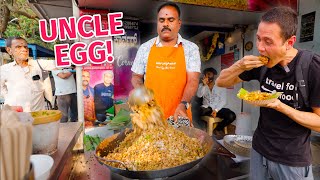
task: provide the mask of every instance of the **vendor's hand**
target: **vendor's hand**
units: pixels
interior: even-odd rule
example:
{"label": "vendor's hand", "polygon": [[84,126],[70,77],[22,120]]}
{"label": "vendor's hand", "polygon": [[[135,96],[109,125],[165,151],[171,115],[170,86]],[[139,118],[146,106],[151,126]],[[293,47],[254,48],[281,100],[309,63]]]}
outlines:
{"label": "vendor's hand", "polygon": [[176,109],[174,116],[174,121],[177,121],[178,117],[178,116],[182,116],[183,117],[188,118],[185,106],[183,105],[185,104],[180,103]]}
{"label": "vendor's hand", "polygon": [[208,77],[204,76],[202,80],[203,85],[207,85],[209,82],[209,81]]}
{"label": "vendor's hand", "polygon": [[259,60],[258,56],[248,55],[249,56],[244,56],[238,63],[239,68],[243,69],[244,71],[248,71],[254,68],[256,68],[260,67],[264,65],[262,62],[262,61]]}

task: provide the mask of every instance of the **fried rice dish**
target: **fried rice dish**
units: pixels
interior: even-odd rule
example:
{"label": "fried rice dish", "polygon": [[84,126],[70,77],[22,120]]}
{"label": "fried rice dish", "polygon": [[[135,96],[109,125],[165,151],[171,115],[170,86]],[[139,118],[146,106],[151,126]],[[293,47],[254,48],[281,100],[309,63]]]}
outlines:
{"label": "fried rice dish", "polygon": [[[128,135],[113,152],[102,158],[113,160],[118,160],[124,162],[130,170],[144,171],[153,170],[158,170],[177,166],[188,163],[203,157],[209,150],[203,148],[198,139],[189,137],[182,132],[177,130],[171,126],[165,127],[157,127],[143,131],[141,134],[136,131],[129,134]],[[123,169],[124,168],[121,164],[117,163],[108,163],[109,165],[114,167]]]}
{"label": "fried rice dish", "polygon": [[269,98],[273,95],[270,93],[263,92],[257,91],[251,91],[253,92],[249,92],[243,95],[240,95],[240,98],[248,101],[255,101],[264,100],[271,99]]}
{"label": "fried rice dish", "polygon": [[266,56],[259,56],[259,60],[265,65],[269,62],[270,59]]}
{"label": "fried rice dish", "polygon": [[[208,153],[209,149],[202,146],[200,140],[188,136],[167,123],[160,108],[153,98],[153,93],[146,91],[149,97],[139,98],[144,90],[137,93],[133,92],[129,100],[129,105],[132,111],[131,118],[133,126],[133,132],[127,134],[124,140],[120,142],[118,147],[111,152],[104,155],[103,152],[97,151],[97,155],[107,160],[117,160],[123,162],[129,170],[140,171],[159,170],[173,167],[188,163],[203,157],[204,155]],[[107,162],[107,164],[113,167],[123,169],[125,168],[121,163]],[[131,97],[138,93],[139,97]],[[105,145],[103,141],[101,145]],[[148,98],[148,101],[143,101]]]}

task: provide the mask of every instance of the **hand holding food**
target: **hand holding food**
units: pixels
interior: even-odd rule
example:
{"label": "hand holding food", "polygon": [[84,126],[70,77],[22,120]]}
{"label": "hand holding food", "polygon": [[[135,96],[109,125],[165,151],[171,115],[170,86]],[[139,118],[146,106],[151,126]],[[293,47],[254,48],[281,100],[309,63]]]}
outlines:
{"label": "hand holding food", "polygon": [[179,104],[175,112],[174,116],[174,120],[177,121],[178,117],[178,116],[182,116],[183,117],[188,118],[186,108],[183,104]]}
{"label": "hand holding food", "polygon": [[251,70],[251,69],[260,67],[264,65],[265,65],[259,58],[259,57],[251,55],[247,55],[249,56],[245,56],[239,61],[238,62],[239,67],[244,70],[247,71]]}
{"label": "hand holding food", "polygon": [[278,99],[276,99],[276,100],[266,105],[265,107],[271,108],[276,110],[280,110],[279,109],[281,105],[282,104],[284,104]]}
{"label": "hand holding food", "polygon": [[277,100],[277,98],[283,93],[281,92],[269,93],[265,92],[255,91],[249,92],[242,88],[241,88],[237,94],[238,98],[242,99],[248,103],[251,104],[259,106],[265,106],[268,104],[273,102]]}
{"label": "hand holding food", "polygon": [[268,64],[268,63],[270,59],[266,56],[260,55],[262,56],[258,56],[260,61],[265,65]]}

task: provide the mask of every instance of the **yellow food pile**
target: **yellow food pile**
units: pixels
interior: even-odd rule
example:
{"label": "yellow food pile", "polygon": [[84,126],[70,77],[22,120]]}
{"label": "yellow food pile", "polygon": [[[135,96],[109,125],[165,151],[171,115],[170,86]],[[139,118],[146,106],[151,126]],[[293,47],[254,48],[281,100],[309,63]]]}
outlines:
{"label": "yellow food pile", "polygon": [[[127,167],[131,170],[145,171],[150,170],[158,170],[178,166],[195,160],[203,157],[208,151],[208,149],[203,149],[199,141],[195,138],[191,138],[186,135],[182,132],[177,130],[171,126],[165,127],[158,126],[144,131],[140,134],[139,132],[135,131],[129,134],[120,144],[120,146],[103,158],[113,160],[119,160],[125,163]],[[121,164],[117,163],[109,163],[111,166],[123,169],[124,168]]]}
{"label": "yellow food pile", "polygon": [[248,10],[248,0],[211,0],[175,0],[173,1],[183,3],[190,4],[199,5],[215,7],[219,8],[223,8],[239,10]]}
{"label": "yellow food pile", "polygon": [[[201,158],[210,150],[204,148],[198,139],[189,137],[181,131],[178,130],[168,124],[164,117],[161,109],[154,99],[152,90],[146,89],[135,89],[129,97],[129,104],[133,113],[131,114],[133,127],[133,132],[129,133],[122,142],[119,143],[119,146],[105,156],[98,150],[96,155],[108,160],[116,160],[124,162],[129,170],[139,171],[158,170],[178,166]],[[123,169],[124,167],[120,163],[108,162],[109,165],[114,167]],[[108,143],[102,142],[101,146],[107,146]],[[105,147],[101,147],[102,150]]]}
{"label": "yellow food pile", "polygon": [[169,125],[168,124],[165,119],[162,111],[159,105],[153,100],[145,104],[139,105],[135,105],[131,106],[131,108],[133,112],[131,115],[131,119],[133,124],[133,128],[136,129],[149,129],[154,127],[157,126],[167,127]]}
{"label": "yellow food pile", "polygon": [[34,118],[51,116],[54,115],[58,114],[57,113],[56,111],[52,111],[45,110],[41,111],[31,112],[31,116]]}
{"label": "yellow food pile", "polygon": [[261,62],[265,65],[268,64],[269,60],[270,59],[266,56],[260,56],[258,57]]}
{"label": "yellow food pile", "polygon": [[131,114],[131,118],[134,130],[135,129],[140,129],[140,130],[152,128],[155,126],[167,126],[167,124],[160,106],[159,106],[155,100],[154,91],[145,87],[140,87],[135,89],[130,93],[128,100],[128,104],[133,113]]}
{"label": "yellow food pile", "polygon": [[258,91],[251,91],[253,92],[249,92],[243,95],[240,95],[240,98],[248,101],[254,101],[265,100],[269,99],[272,95],[271,93],[262,92]]}

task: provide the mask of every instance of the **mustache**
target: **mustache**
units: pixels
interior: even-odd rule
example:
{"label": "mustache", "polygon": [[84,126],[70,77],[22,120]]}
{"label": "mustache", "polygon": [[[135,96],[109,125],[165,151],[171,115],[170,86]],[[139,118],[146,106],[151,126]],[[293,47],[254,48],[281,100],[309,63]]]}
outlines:
{"label": "mustache", "polygon": [[166,30],[167,30],[171,31],[171,29],[167,27],[165,27],[160,31],[162,32]]}

